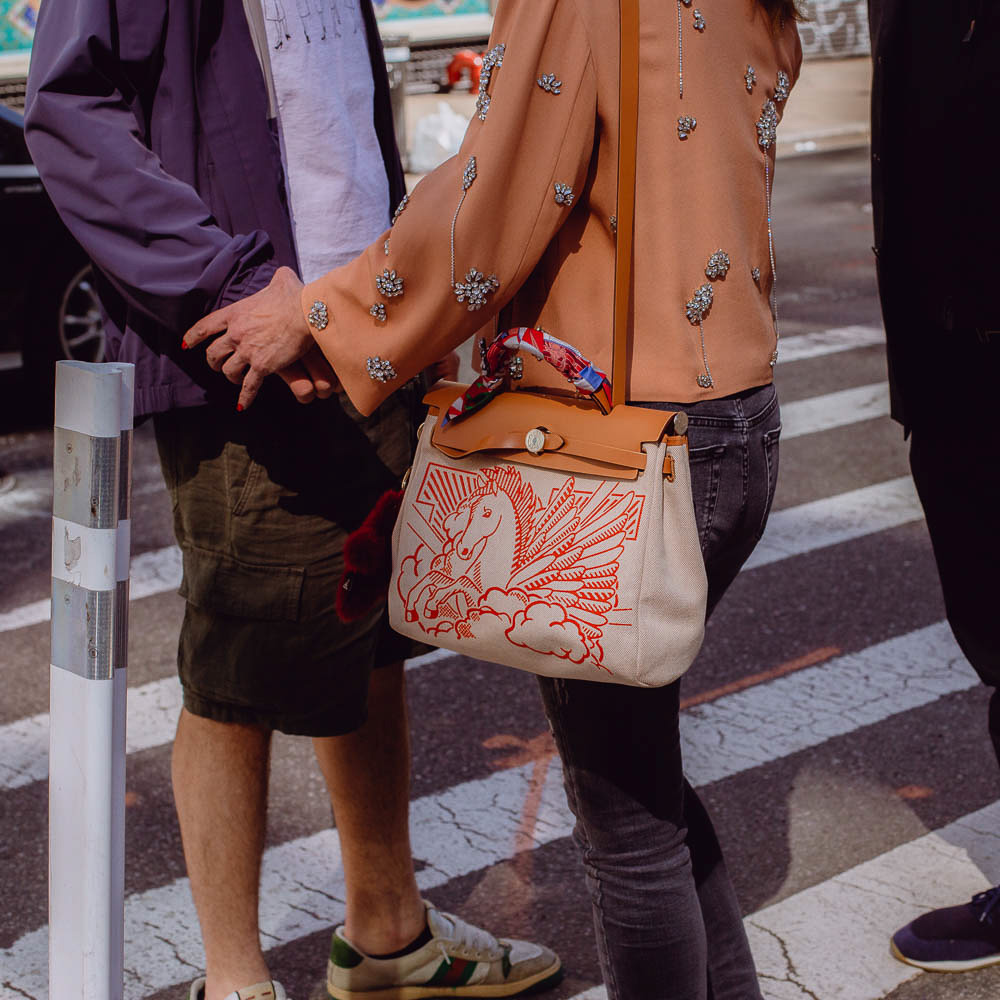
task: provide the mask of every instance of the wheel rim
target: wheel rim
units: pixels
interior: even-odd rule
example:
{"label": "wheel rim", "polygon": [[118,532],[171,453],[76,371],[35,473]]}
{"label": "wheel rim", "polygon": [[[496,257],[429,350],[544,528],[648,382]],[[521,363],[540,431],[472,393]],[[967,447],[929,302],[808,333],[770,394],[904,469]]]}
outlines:
{"label": "wheel rim", "polygon": [[105,334],[99,300],[93,285],[91,269],[89,265],[81,269],[68,284],[61,299],[58,318],[58,333],[61,353],[66,359],[90,362],[104,361],[105,351]]}

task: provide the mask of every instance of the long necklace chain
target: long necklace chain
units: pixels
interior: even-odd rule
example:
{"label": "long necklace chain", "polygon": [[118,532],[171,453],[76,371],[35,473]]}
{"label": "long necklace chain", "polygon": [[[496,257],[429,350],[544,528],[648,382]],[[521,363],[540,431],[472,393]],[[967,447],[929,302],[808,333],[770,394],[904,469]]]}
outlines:
{"label": "long necklace chain", "polygon": [[677,0],[678,32],[678,69],[679,83],[679,96],[683,99],[683,13],[682,0]]}
{"label": "long necklace chain", "polygon": [[765,169],[765,188],[767,215],[767,226],[769,257],[771,268],[772,281],[771,294],[771,305],[775,331],[775,345],[770,364],[772,369],[777,362],[779,336],[776,288],[776,270],[774,246],[772,223],[771,190],[768,153],[764,151]]}

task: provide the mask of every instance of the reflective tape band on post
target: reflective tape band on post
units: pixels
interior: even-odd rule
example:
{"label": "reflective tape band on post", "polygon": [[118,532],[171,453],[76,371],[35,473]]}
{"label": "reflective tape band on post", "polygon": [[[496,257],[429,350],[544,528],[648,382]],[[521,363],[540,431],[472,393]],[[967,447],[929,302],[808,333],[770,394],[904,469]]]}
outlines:
{"label": "reflective tape band on post", "polygon": [[131,534],[134,401],[134,366],[129,365],[118,366],[122,386],[119,415],[120,430],[119,445],[119,499],[118,510],[115,623],[113,658],[116,670],[125,670],[127,666],[127,655]]}
{"label": "reflective tape band on post", "polygon": [[114,675],[115,591],[94,591],[53,578],[52,587],[52,618],[51,665],[90,680],[110,680]]}
{"label": "reflective tape band on post", "polygon": [[53,516],[92,528],[114,528],[120,518],[121,490],[118,480],[120,437],[97,437],[57,426],[54,430],[54,477]]}

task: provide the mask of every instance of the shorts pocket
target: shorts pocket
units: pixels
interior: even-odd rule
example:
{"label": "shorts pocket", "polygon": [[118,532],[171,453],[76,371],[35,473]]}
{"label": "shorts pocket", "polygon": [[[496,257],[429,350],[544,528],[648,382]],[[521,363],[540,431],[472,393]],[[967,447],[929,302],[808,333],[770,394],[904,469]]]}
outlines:
{"label": "shorts pocket", "polygon": [[183,580],[179,594],[194,606],[231,617],[268,621],[299,622],[301,613],[301,602],[305,570],[301,567],[249,563],[211,551],[188,547],[183,552]]}

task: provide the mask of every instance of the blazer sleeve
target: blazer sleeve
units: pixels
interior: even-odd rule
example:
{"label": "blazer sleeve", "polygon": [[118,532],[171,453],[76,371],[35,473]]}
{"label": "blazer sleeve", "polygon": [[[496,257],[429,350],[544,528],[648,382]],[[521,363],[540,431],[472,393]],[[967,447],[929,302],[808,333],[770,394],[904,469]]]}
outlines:
{"label": "blazer sleeve", "polygon": [[136,0],[115,5],[108,0],[46,0],[40,11],[29,74],[25,118],[25,138],[45,188],[68,229],[129,305],[181,335],[199,316],[246,291],[261,286],[275,269],[262,264],[274,254],[266,234],[259,231],[233,237],[220,228],[194,187],[169,174],[148,146],[143,105],[164,69],[161,47],[168,7],[166,0]]}
{"label": "blazer sleeve", "polygon": [[582,19],[576,16],[573,0],[512,0],[500,6],[484,68],[477,108],[459,153],[424,178],[405,203],[392,228],[352,262],[305,286],[301,304],[320,346],[354,405],[363,413],[370,413],[394,390],[483,327],[520,288],[581,196],[593,155],[597,118],[597,87],[591,49]]}

